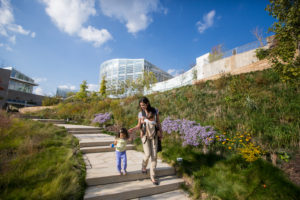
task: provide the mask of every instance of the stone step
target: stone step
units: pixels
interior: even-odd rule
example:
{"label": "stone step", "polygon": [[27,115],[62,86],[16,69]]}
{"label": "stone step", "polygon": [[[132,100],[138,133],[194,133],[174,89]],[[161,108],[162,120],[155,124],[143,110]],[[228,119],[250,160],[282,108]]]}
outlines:
{"label": "stone step", "polygon": [[134,200],[162,200],[160,199],[167,200],[189,200],[188,194],[181,190],[174,190],[174,191],[158,194],[144,197],[133,199]]}
{"label": "stone step", "polygon": [[108,146],[113,143],[114,143],[114,140],[106,140],[108,141],[103,141],[87,142],[79,142],[80,147],[88,147],[103,146]]}
{"label": "stone step", "polygon": [[100,128],[94,127],[91,127],[87,128],[65,128],[69,131],[97,131],[95,130],[100,131],[103,129]]}
{"label": "stone step", "polygon": [[[95,147],[84,147],[79,149],[83,152],[81,153],[94,153],[105,152],[109,152],[116,151],[114,150],[116,149],[109,146],[99,146]],[[129,144],[126,146],[126,150],[131,150],[135,149],[134,145],[130,144]]]}
{"label": "stone step", "polygon": [[[121,175],[117,174],[113,175],[106,175],[108,176],[103,175],[100,177],[87,177],[86,180],[87,185],[91,186],[108,184],[115,183],[125,182],[130,181],[146,179],[150,177],[150,172],[148,169],[147,174],[145,174],[141,173],[141,170],[136,170],[138,171],[131,171],[126,174],[128,175]],[[166,176],[175,175],[175,169],[172,167],[163,167],[159,168],[156,168],[156,175],[159,177]]]}
{"label": "stone step", "polygon": [[109,199],[116,199],[121,200],[130,199],[148,196],[167,192],[179,189],[180,185],[184,183],[183,179],[178,178],[175,176],[167,176],[159,178],[159,185],[153,185],[150,179],[131,181],[120,183],[116,183],[104,185],[92,186],[87,188],[85,193],[84,200]]}
{"label": "stone step", "polygon": [[86,129],[88,130],[68,130],[69,133],[74,134],[101,134],[101,130],[95,129],[96,130],[92,130]]}

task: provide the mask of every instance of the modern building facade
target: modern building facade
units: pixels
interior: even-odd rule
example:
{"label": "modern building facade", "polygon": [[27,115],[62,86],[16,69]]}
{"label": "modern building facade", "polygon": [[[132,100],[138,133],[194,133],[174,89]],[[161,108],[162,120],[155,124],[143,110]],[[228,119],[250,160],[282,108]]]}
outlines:
{"label": "modern building facade", "polygon": [[103,62],[100,66],[99,83],[100,84],[101,84],[102,78],[105,77],[106,83],[108,90],[112,87],[109,86],[116,86],[125,81],[128,80],[133,81],[138,79],[136,78],[143,76],[144,72],[153,72],[158,82],[164,81],[169,79],[173,77],[172,76],[166,72],[165,72],[146,60],[144,59],[114,59]]}
{"label": "modern building facade", "polygon": [[65,88],[62,88],[58,87],[56,92],[56,96],[58,97],[67,98],[69,93],[75,93],[79,91],[77,90],[73,90]]}
{"label": "modern building facade", "polygon": [[39,85],[33,82],[35,81],[31,78],[18,71],[12,67],[8,67],[6,68],[0,68],[0,108],[5,108],[11,105],[18,107],[37,106],[42,105],[42,101],[44,97],[44,96],[32,94],[34,86],[38,86]]}

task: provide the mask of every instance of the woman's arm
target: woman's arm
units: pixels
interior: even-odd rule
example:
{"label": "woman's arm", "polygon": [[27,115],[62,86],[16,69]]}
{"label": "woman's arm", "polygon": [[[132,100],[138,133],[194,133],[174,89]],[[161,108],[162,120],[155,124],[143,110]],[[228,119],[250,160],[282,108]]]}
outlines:
{"label": "woman's arm", "polygon": [[128,132],[130,132],[130,133],[136,129],[138,129],[140,127],[141,123],[141,118],[138,119],[138,124],[134,127],[129,129]]}

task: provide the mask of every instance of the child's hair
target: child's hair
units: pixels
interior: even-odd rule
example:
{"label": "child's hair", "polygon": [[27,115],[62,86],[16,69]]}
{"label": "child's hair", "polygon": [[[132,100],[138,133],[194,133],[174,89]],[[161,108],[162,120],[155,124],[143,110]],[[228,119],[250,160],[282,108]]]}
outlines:
{"label": "child's hair", "polygon": [[117,138],[120,138],[120,134],[122,133],[126,135],[126,137],[124,138],[128,139],[129,137],[129,136],[128,132],[126,128],[121,128],[117,134]]}
{"label": "child's hair", "polygon": [[150,119],[154,118],[155,115],[154,115],[153,111],[150,111],[148,114],[147,119]]}

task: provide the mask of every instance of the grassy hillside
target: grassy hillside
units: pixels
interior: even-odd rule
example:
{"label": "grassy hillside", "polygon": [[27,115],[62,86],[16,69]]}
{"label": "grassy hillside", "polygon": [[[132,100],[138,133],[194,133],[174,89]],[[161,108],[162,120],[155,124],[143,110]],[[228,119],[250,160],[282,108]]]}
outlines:
{"label": "grassy hillside", "polygon": [[[300,94],[297,86],[283,84],[279,79],[278,75],[271,69],[233,76],[226,76],[214,81],[207,81],[161,93],[152,94],[148,96],[153,106],[159,109],[161,122],[167,119],[176,120],[181,120],[185,119],[191,121],[199,127],[210,126],[216,131],[210,138],[210,145],[205,145],[201,139],[197,138],[197,145],[182,146],[184,136],[176,131],[166,135],[163,145],[164,149],[161,155],[164,159],[175,165],[185,175],[193,179],[191,189],[195,198],[199,198],[203,193],[210,198],[214,197],[224,199],[294,199],[300,195],[299,188],[288,181],[282,171],[263,160],[258,158],[262,157],[280,166],[283,162],[290,160],[300,147]],[[61,118],[70,118],[79,122],[89,124],[96,113],[110,112],[114,116],[110,123],[128,128],[136,125],[138,110],[138,97],[131,97],[119,100],[92,98],[81,101],[75,99],[59,104],[58,109],[45,111],[36,114],[42,117]],[[184,161],[182,164],[176,162],[176,157],[182,157]],[[203,149],[207,149],[210,153],[206,154]]]}
{"label": "grassy hillside", "polygon": [[12,119],[0,112],[0,192],[0,199],[82,199],[84,192],[85,182],[85,166],[81,154],[78,150],[78,140],[67,133],[65,129],[49,124],[45,124],[28,120]]}

